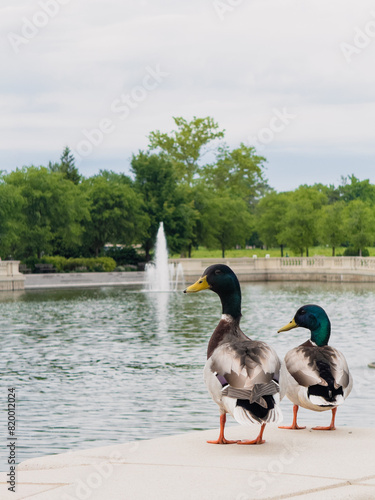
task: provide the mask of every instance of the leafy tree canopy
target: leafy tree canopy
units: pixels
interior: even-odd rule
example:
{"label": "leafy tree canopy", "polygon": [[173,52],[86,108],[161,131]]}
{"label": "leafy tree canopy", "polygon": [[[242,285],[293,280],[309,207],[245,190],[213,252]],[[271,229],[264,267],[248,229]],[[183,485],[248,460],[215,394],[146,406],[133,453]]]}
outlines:
{"label": "leafy tree canopy", "polygon": [[316,240],[317,212],[326,201],[325,195],[312,187],[300,186],[296,191],[287,193],[287,203],[288,203],[283,226],[279,237],[286,245],[291,247],[293,251],[300,252],[302,256],[304,248],[308,256],[308,248],[314,244]]}
{"label": "leafy tree canopy", "polygon": [[288,197],[286,193],[282,193],[270,192],[261,198],[256,208],[256,228],[262,240],[267,247],[271,247],[281,245],[284,243],[282,239],[282,232],[285,222],[285,216],[288,205]]}
{"label": "leafy tree canopy", "polygon": [[98,256],[106,243],[128,245],[134,242],[137,238],[141,238],[143,234],[147,232],[149,220],[143,210],[142,201],[131,187],[127,183],[119,181],[115,174],[109,176],[105,173],[104,175],[99,174],[84,181],[82,187],[90,203],[90,219],[85,226],[84,242],[90,253]]}
{"label": "leafy tree canopy", "polygon": [[200,225],[200,239],[204,245],[210,248],[221,248],[223,257],[225,257],[225,251],[238,245],[244,246],[254,227],[253,218],[250,214],[245,201],[240,198],[234,198],[228,194],[223,193],[219,195],[207,189],[202,189],[197,197],[198,201],[197,203],[200,208],[201,215],[199,223]]}
{"label": "leafy tree canopy", "polygon": [[58,172],[62,173],[65,178],[69,180],[75,184],[79,184],[82,178],[79,173],[78,169],[75,165],[75,160],[73,155],[69,147],[65,147],[65,148],[60,158],[60,163],[53,163],[49,162],[49,168],[51,172]]}
{"label": "leafy tree canopy", "polygon": [[66,179],[61,172],[53,172],[44,167],[31,166],[18,169],[4,177],[5,182],[13,187],[22,199],[22,211],[18,222],[20,234],[19,247],[16,253],[22,256],[32,256],[52,253],[61,250],[61,246],[68,248],[80,244],[83,230],[82,222],[88,217],[88,203],[78,186]]}
{"label": "leafy tree canopy", "polygon": [[176,171],[178,180],[192,185],[194,177],[200,170],[200,161],[203,155],[209,151],[209,145],[216,139],[220,139],[224,137],[224,130],[219,130],[219,126],[211,117],[201,118],[194,117],[190,122],[181,117],[173,117],[177,129],[168,134],[160,132],[159,130],[151,132],[149,136],[149,146],[151,150],[158,149],[167,154],[174,164]]}
{"label": "leafy tree canopy", "polygon": [[349,202],[353,200],[359,199],[362,201],[368,201],[374,204],[375,202],[375,186],[370,183],[369,179],[363,180],[361,181],[353,175],[346,177],[342,177],[342,183],[337,190],[340,192],[341,197],[345,202]]}
{"label": "leafy tree canopy", "polygon": [[255,148],[241,143],[240,147],[230,150],[228,146],[219,147],[216,163],[207,165],[203,168],[202,179],[208,186],[218,191],[229,190],[233,195],[238,196],[248,203],[254,202],[268,187],[264,178],[264,164],[266,160],[264,157],[256,155]]}
{"label": "leafy tree canopy", "polygon": [[362,255],[362,250],[368,245],[372,244],[375,239],[375,207],[361,200],[356,199],[348,203],[345,208],[345,221],[344,230],[350,245],[351,246],[359,250],[359,255]]}
{"label": "leafy tree canopy", "polygon": [[342,245],[345,241],[344,214],[345,203],[342,201],[337,201],[337,202],[323,206],[318,214],[317,227],[317,235],[320,242],[332,246],[332,256],[335,256],[335,247]]}
{"label": "leafy tree canopy", "polygon": [[178,185],[174,166],[170,158],[165,154],[156,154],[140,151],[137,155],[133,155],[131,164],[133,173],[135,174],[134,187],[143,199],[144,209],[149,218],[150,225],[142,240],[142,244],[146,253],[146,259],[150,260],[150,252],[153,247],[159,223],[163,221],[168,242],[168,246],[171,251],[178,252],[190,247],[194,238],[194,228],[198,215],[189,196],[191,192],[182,185]]}

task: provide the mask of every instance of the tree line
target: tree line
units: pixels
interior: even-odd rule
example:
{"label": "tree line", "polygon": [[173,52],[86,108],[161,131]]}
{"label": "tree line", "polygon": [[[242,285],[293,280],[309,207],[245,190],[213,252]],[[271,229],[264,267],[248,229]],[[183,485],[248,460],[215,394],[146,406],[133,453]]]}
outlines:
{"label": "tree line", "polygon": [[343,179],[340,186],[317,184],[279,193],[269,186],[265,174],[265,158],[257,154],[255,148],[242,143],[232,150],[225,142],[225,133],[211,117],[194,118],[190,122],[181,117],[175,117],[175,130],[167,134],[158,130],[150,132],[148,148],[133,155],[131,161],[131,176],[103,169],[96,175],[86,178],[80,175],[70,149],[66,147],[58,163],[50,163],[46,166],[29,166],[0,174],[0,257],[22,260],[57,255],[64,257],[97,257],[103,255],[105,245],[110,244],[131,248],[137,245],[143,249],[145,260],[150,259],[159,222],[163,220],[170,252],[190,257],[193,247],[220,248],[224,257],[227,249],[248,244],[271,247],[280,246],[282,256],[285,245],[299,255],[308,254],[309,247],[320,244],[331,246],[333,256],[337,246],[349,246],[359,254],[375,241],[375,186],[367,180],[361,181],[353,175]]}

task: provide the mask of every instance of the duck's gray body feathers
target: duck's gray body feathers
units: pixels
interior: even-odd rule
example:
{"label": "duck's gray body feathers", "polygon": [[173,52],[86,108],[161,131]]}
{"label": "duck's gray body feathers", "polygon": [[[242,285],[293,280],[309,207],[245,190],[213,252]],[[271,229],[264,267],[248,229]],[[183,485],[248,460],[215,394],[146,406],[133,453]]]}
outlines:
{"label": "duck's gray body feathers", "polygon": [[224,315],[214,332],[209,343],[207,356],[208,357],[204,372],[205,382],[213,400],[219,405],[221,413],[229,413],[241,424],[280,422],[282,418],[278,405],[279,399],[279,381],[280,361],[275,351],[266,343],[249,339],[240,329],[239,322],[230,316]]}
{"label": "duck's gray body feathers", "polygon": [[317,411],[323,411],[331,409],[343,403],[345,399],[350,393],[352,386],[352,380],[346,360],[343,354],[336,349],[328,345],[318,346],[309,340],[301,345],[289,351],[285,357],[285,365],[282,369],[282,378],[286,380],[286,393],[288,397],[294,404]]}

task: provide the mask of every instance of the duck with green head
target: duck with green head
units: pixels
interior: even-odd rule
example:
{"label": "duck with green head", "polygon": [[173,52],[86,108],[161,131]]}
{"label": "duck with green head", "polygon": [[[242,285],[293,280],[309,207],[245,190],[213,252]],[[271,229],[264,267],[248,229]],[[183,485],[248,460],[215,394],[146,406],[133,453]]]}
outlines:
{"label": "duck with green head", "polygon": [[[209,392],[220,409],[220,434],[217,440],[207,442],[215,444],[260,444],[264,443],[263,436],[264,429],[267,423],[278,423],[283,419],[279,405],[279,380],[280,361],[275,351],[264,342],[252,340],[245,335],[240,328],[241,308],[241,292],[238,280],[233,271],[226,265],[217,264],[208,267],[197,282],[186,289],[184,293],[191,293],[209,289],[218,294],[222,304],[222,316],[208,343],[207,360],[204,371],[205,382]],[[255,440],[235,441],[228,441],[224,436],[224,430],[227,412],[240,424],[261,426],[259,434]]]}
{"label": "duck with green head", "polygon": [[297,423],[297,414],[299,406],[316,411],[323,411],[332,410],[332,418],[329,427],[315,427],[314,430],[334,430],[337,407],[342,404],[352,389],[352,378],[344,355],[336,349],[328,345],[331,329],[330,321],[325,311],[320,306],[309,304],[299,308],[291,322],[277,332],[283,332],[298,327],[308,328],[311,334],[311,338],[299,346],[291,350],[286,354],[282,368],[281,376],[287,397],[294,403],[293,412],[293,422],[291,426],[280,427],[286,429],[302,429],[306,427],[299,427]]}

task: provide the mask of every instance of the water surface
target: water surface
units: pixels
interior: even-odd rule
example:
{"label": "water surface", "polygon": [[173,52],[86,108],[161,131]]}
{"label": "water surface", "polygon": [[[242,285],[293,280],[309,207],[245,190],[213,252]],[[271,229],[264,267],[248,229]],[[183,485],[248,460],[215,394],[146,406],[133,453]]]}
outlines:
{"label": "water surface", "polygon": [[[6,401],[7,387],[15,387],[17,392],[17,412],[18,462],[32,457],[196,430],[218,427],[219,421],[218,407],[211,401],[204,385],[202,375],[208,340],[220,317],[221,309],[219,298],[209,291],[196,294],[143,292],[139,289],[99,288],[98,289],[35,291],[0,293],[0,318],[2,401]],[[366,367],[368,363],[375,360],[375,286],[371,284],[329,284],[260,283],[243,285],[243,309],[242,328],[251,338],[265,340],[275,347],[281,358],[291,348],[307,340],[307,331],[301,328],[277,335],[276,330],[291,320],[297,308],[305,303],[318,303],[326,309],[332,324],[331,344],[341,350],[347,358],[355,383],[352,393],[337,413],[337,425],[368,427],[374,425],[375,401],[375,371]],[[308,425],[329,425],[330,412],[317,413],[301,409],[299,421]],[[292,405],[286,398],[282,403],[285,424],[291,421]],[[244,428],[244,439],[256,436],[258,429]],[[7,470],[4,454],[0,470]],[[3,410],[3,428],[6,424],[6,414]],[[234,422],[228,417],[229,426]]]}

